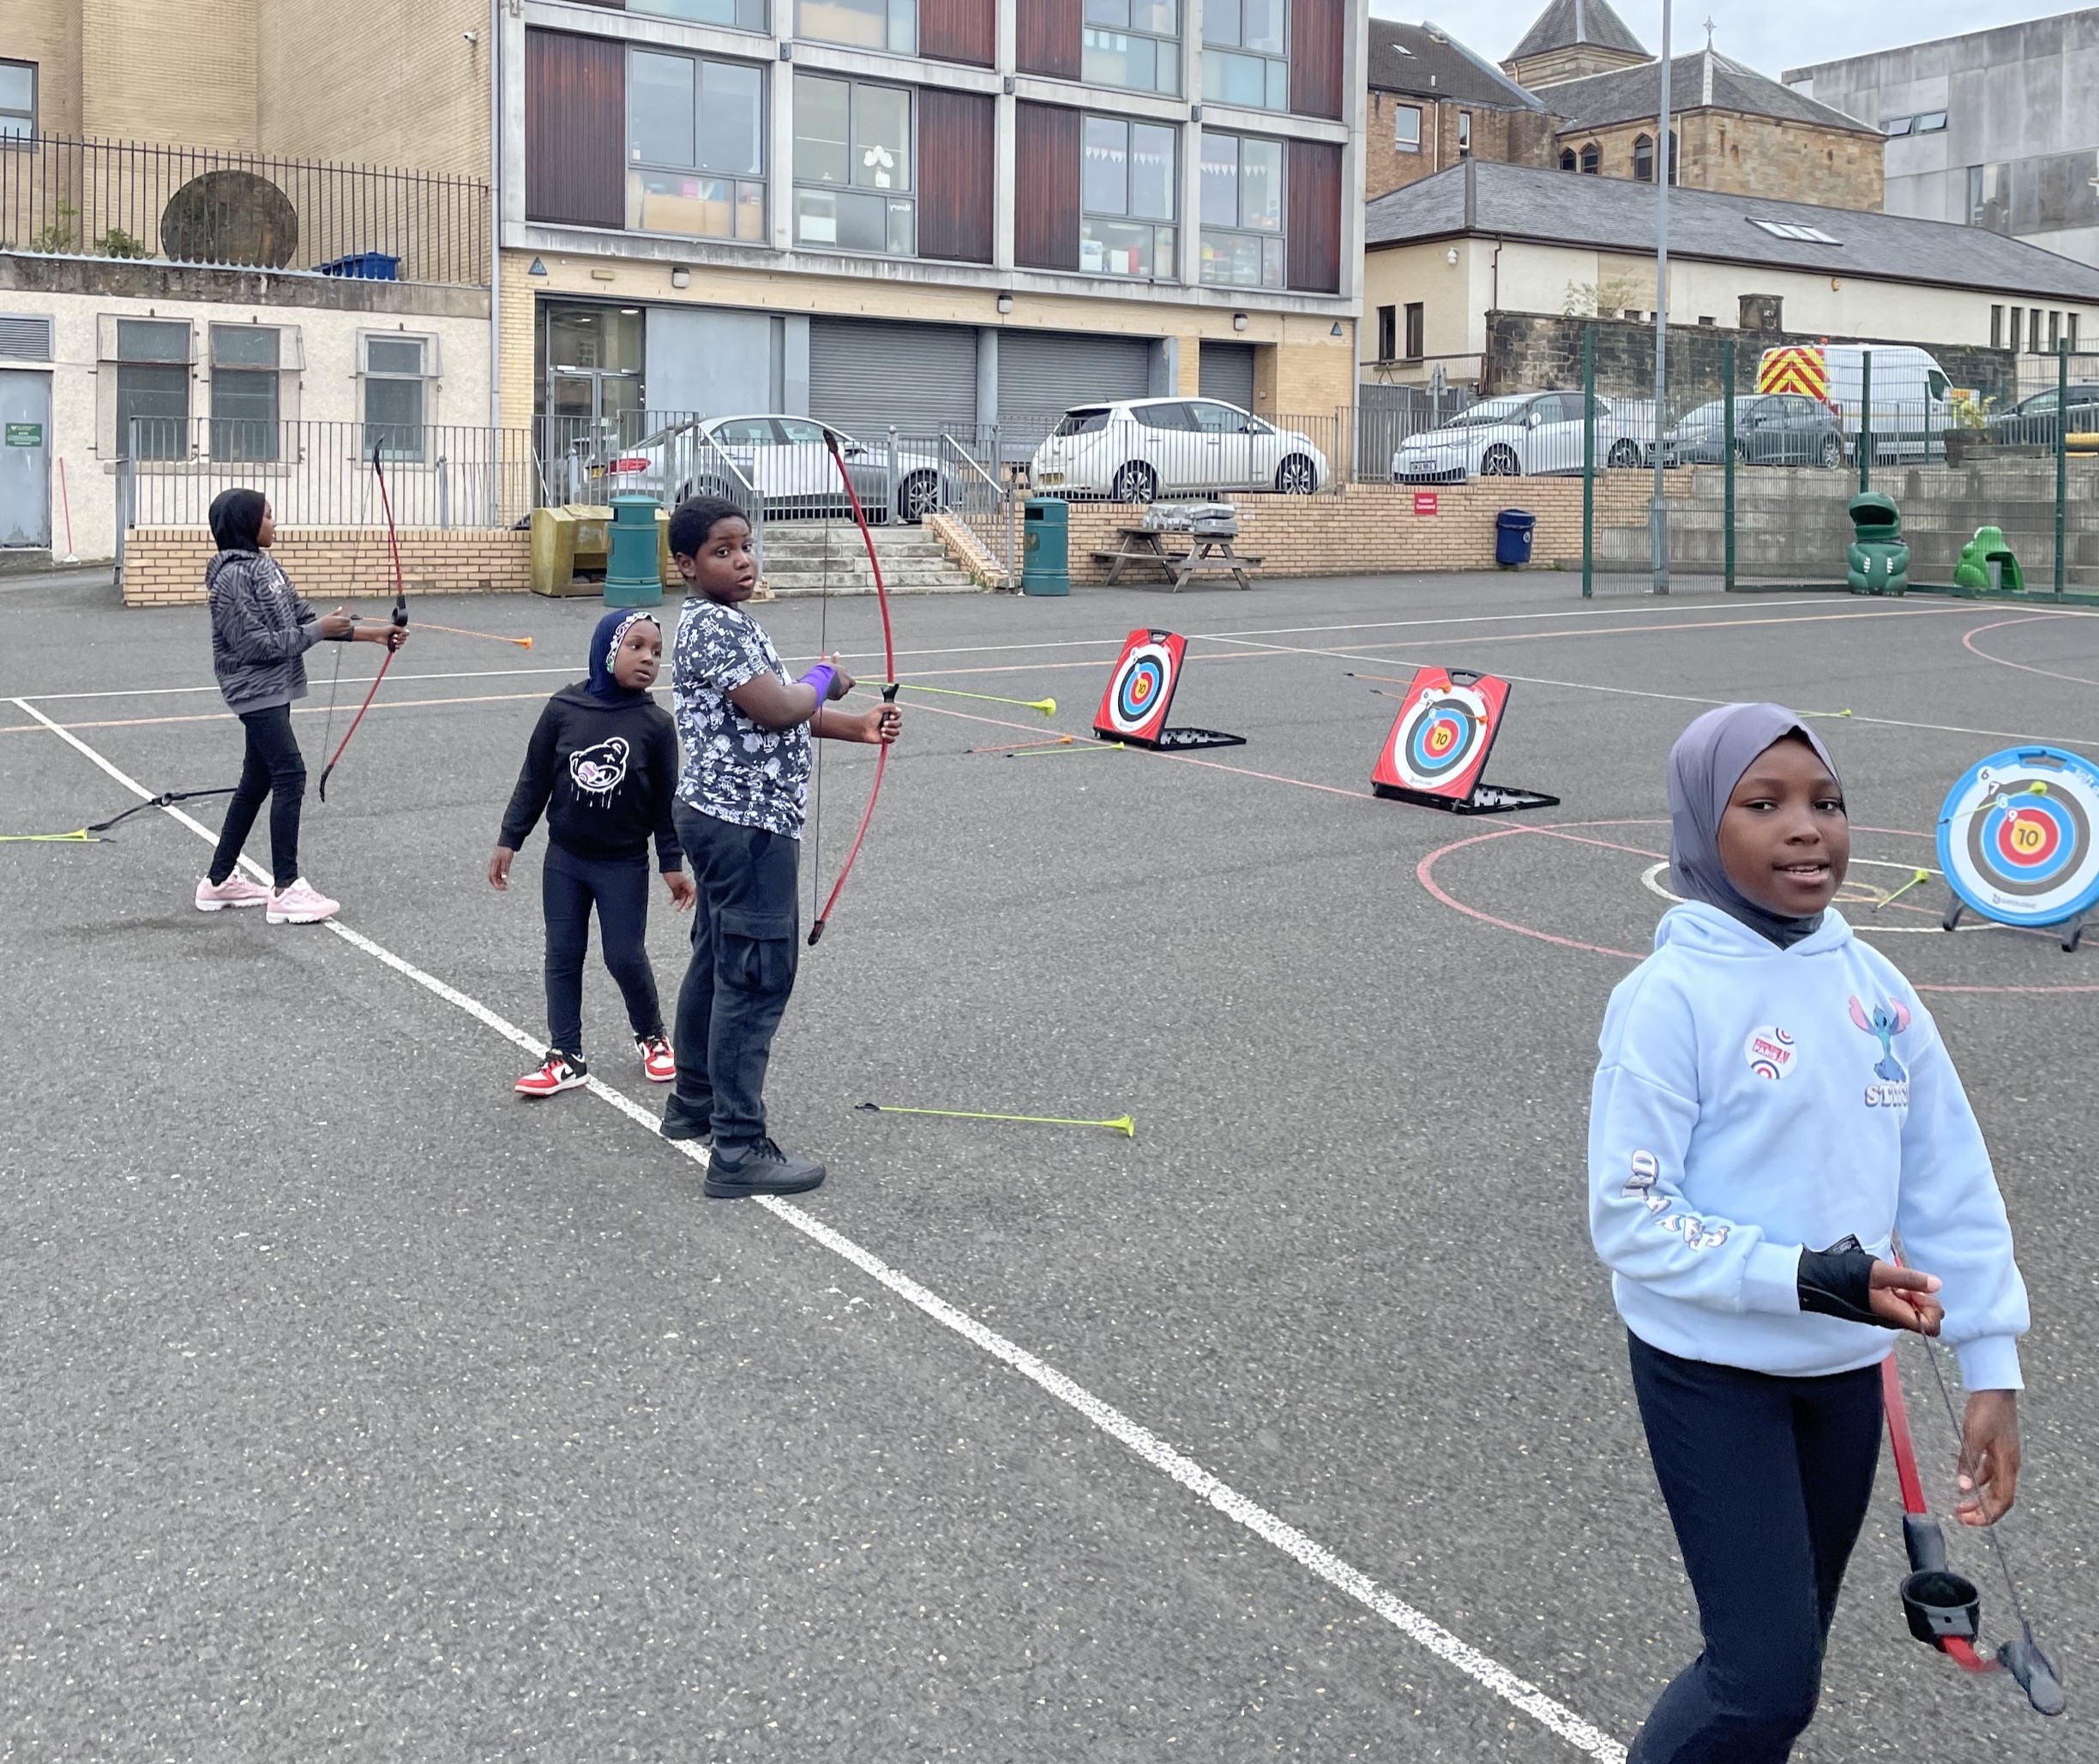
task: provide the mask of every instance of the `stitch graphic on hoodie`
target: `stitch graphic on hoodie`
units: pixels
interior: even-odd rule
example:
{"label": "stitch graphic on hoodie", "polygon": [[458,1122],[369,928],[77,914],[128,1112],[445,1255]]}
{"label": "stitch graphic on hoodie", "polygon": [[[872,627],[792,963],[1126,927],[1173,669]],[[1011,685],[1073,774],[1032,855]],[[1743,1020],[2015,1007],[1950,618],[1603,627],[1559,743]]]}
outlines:
{"label": "stitch graphic on hoodie", "polygon": [[1849,1000],[1850,1019],[1857,1028],[1879,1039],[1882,1057],[1873,1068],[1875,1075],[1884,1082],[1866,1086],[1864,1100],[1868,1106],[1906,1107],[1910,1100],[1909,1070],[1892,1051],[1892,1037],[1909,1029],[1911,1019],[1908,1008],[1898,1000],[1873,1003],[1870,1012],[1855,995]]}
{"label": "stitch graphic on hoodie", "polygon": [[592,746],[575,750],[569,756],[568,768],[573,784],[579,794],[597,799],[596,806],[607,807],[626,778],[630,747],[625,738],[613,737]]}

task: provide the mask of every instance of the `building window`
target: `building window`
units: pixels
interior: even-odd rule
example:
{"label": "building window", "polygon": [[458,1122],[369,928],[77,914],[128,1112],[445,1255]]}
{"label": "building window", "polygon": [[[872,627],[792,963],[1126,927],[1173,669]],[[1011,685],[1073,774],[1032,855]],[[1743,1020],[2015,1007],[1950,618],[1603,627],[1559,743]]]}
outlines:
{"label": "building window", "polygon": [[274,327],[214,324],[210,327],[211,455],[216,460],[274,461],[279,458],[280,332]]}
{"label": "building window", "polygon": [[1642,134],[1635,137],[1633,146],[1633,173],[1635,180],[1651,182],[1654,177],[1654,140],[1651,135]]}
{"label": "building window", "polygon": [[1398,151],[1416,154],[1421,149],[1422,112],[1419,106],[1400,104],[1394,105],[1394,144]]}
{"label": "building window", "polygon": [[796,34],[806,39],[882,51],[899,55],[914,55],[917,51],[917,0],[797,0]]}
{"label": "building window", "polygon": [[626,173],[626,224],[630,229],[763,244],[767,237],[762,160],[762,75],[756,66],[636,50],[629,55],[628,85],[628,160]]}
{"label": "building window", "polygon": [[1289,96],[1285,0],[1207,0],[1203,13],[1203,94],[1205,100],[1279,111],[1288,110]]}
{"label": "building window", "polygon": [[2003,344],[2005,307],[2000,304],[1991,305],[1990,330],[1990,347],[2000,348]]}
{"label": "building window", "polygon": [[795,241],[799,244],[875,255],[909,256],[916,255],[911,99],[906,89],[798,74],[795,80]]}
{"label": "building window", "polygon": [[1458,114],[1457,126],[1457,147],[1459,158],[1469,158],[1471,153],[1472,137],[1472,117],[1470,111],[1462,111]]}
{"label": "building window", "polygon": [[1175,191],[1176,160],[1175,132],[1170,127],[1089,115],[1084,123],[1082,214],[1080,268],[1086,273],[1171,280],[1176,275]]}
{"label": "building window", "polygon": [[1884,135],[1891,138],[1896,138],[1910,135],[1915,129],[1916,119],[1914,116],[1905,116],[1898,117],[1885,119],[1881,126]]}
{"label": "building window", "polygon": [[1944,132],[1947,126],[1947,113],[1943,110],[1919,115],[1916,119],[1915,129],[1917,134]]}
{"label": "building window", "polygon": [[1181,91],[1178,0],[1085,0],[1081,75],[1086,83],[1176,94]]}
{"label": "building window", "polygon": [[1777,238],[1798,241],[1836,245],[1843,243],[1820,227],[1806,224],[1752,217],[1752,224]]}
{"label": "building window", "polygon": [[27,62],[0,59],[0,140],[23,139],[36,134],[37,64]]}
{"label": "building window", "polygon": [[2009,347],[2014,352],[2020,351],[2023,341],[2024,308],[2015,305],[2010,308],[2009,324]]}
{"label": "building window", "polygon": [[186,322],[118,319],[116,323],[116,436],[117,454],[147,460],[187,457],[187,426],[189,412],[191,328]]}
{"label": "building window", "polygon": [[2064,331],[2065,341],[2068,352],[2072,354],[2078,352],[2078,313],[2071,310],[2065,315]]}
{"label": "building window", "polygon": [[413,462],[424,460],[429,407],[428,388],[434,369],[435,345],[430,339],[396,334],[374,334],[362,338],[363,412],[364,431],[361,449],[369,456],[376,448],[387,459]]}
{"label": "building window", "polygon": [[1376,360],[1387,361],[1393,359],[1397,353],[1397,306],[1386,304],[1377,308]]}
{"label": "building window", "polygon": [[1585,175],[1600,175],[1601,154],[1600,146],[1592,141],[1584,144],[1580,153],[1580,169]]}
{"label": "building window", "polygon": [[1206,131],[1201,136],[1201,280],[1215,286],[1281,288],[1284,283],[1283,143],[1278,141]]}
{"label": "building window", "polygon": [[2042,309],[2029,309],[2028,316],[2028,352],[2037,355],[2042,352]]}
{"label": "building window", "polygon": [[1423,358],[1425,351],[1425,327],[1424,307],[1423,303],[1408,303],[1404,309],[1404,358],[1410,361],[1419,361]]}
{"label": "building window", "polygon": [[767,27],[765,0],[626,0],[625,9],[631,13],[652,14],[702,24],[711,24],[762,33]]}
{"label": "building window", "polygon": [[1578,163],[1577,155],[1572,148],[1561,150],[1559,160],[1560,167],[1563,172],[1573,172],[1578,171]]}
{"label": "building window", "polygon": [[2048,349],[2052,354],[2059,349],[2061,334],[2061,315],[2060,310],[2051,310],[2048,315]]}

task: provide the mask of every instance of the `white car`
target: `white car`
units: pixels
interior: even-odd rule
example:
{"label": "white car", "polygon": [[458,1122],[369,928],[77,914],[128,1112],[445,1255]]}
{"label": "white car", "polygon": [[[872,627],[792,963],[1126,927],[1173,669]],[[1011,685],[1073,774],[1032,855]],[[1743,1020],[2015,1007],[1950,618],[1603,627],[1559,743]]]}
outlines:
{"label": "white car", "polygon": [[[1392,478],[1403,483],[1463,482],[1471,478],[1581,473],[1585,461],[1585,394],[1579,391],[1513,394],[1476,403],[1440,426],[1403,441],[1392,458]],[[1597,397],[1596,455],[1597,465],[1620,468],[1639,467],[1652,436],[1652,406]]]}
{"label": "white car", "polygon": [[762,500],[767,517],[844,512],[845,503],[826,433],[835,435],[853,488],[870,520],[917,521],[940,507],[941,473],[939,459],[920,448],[899,444],[893,462],[887,443],[868,446],[809,418],[764,413],[677,422],[622,450],[606,464],[607,492],[642,491],[656,496],[667,508],[695,492],[737,497],[731,467]]}
{"label": "white car", "polygon": [[1029,482],[1036,493],[1060,497],[1103,497],[1122,502],[1148,503],[1161,496],[1206,495],[1224,491],[1272,491],[1286,494],[1312,494],[1326,481],[1330,465],[1324,452],[1302,433],[1279,429],[1237,407],[1208,399],[1158,398],[1081,406],[1069,409],[1031,457]]}

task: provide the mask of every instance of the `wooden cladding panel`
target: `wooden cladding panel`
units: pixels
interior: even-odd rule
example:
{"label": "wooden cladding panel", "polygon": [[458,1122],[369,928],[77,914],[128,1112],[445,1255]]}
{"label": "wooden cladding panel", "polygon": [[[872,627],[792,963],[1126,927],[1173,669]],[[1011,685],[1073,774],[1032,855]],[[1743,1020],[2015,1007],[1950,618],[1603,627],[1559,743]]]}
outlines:
{"label": "wooden cladding panel", "polygon": [[624,226],[624,45],[618,40],[532,29],[526,30],[525,95],[526,215],[529,220],[614,228]]}
{"label": "wooden cladding panel", "polygon": [[1346,21],[1344,0],[1291,0],[1290,33],[1290,103],[1293,113],[1336,120],[1344,116],[1344,51]]}
{"label": "wooden cladding panel", "polygon": [[1075,80],[1080,77],[1081,66],[1084,0],[1016,0],[1016,64],[1020,72]]}
{"label": "wooden cladding panel", "polygon": [[996,0],[918,0],[918,52],[926,58],[989,68],[995,63]]}
{"label": "wooden cladding panel", "polygon": [[1294,292],[1338,293],[1341,222],[1342,150],[1338,145],[1295,141],[1289,143],[1286,188],[1286,284]]}
{"label": "wooden cladding panel", "polygon": [[920,88],[918,247],[921,256],[987,264],[992,261],[995,228],[995,100],[989,96],[928,87]]}
{"label": "wooden cladding panel", "polygon": [[1015,105],[1015,262],[1025,267],[1074,270],[1079,268],[1081,175],[1081,114],[1077,111],[1022,101]]}

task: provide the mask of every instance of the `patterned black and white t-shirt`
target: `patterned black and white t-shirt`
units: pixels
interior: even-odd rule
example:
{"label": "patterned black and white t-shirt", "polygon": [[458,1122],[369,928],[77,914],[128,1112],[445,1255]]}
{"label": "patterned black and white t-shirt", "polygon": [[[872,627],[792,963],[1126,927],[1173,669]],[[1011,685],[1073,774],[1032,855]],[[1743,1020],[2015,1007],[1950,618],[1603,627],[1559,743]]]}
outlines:
{"label": "patterned black and white t-shirt", "polygon": [[811,766],[810,738],[807,723],[780,731],[763,728],[737,708],[727,694],[767,671],[790,684],[791,680],[769,638],[755,620],[739,609],[695,594],[686,600],[675,641],[672,676],[676,719],[685,756],[677,793],[686,804],[722,821],[797,838],[803,830]]}

